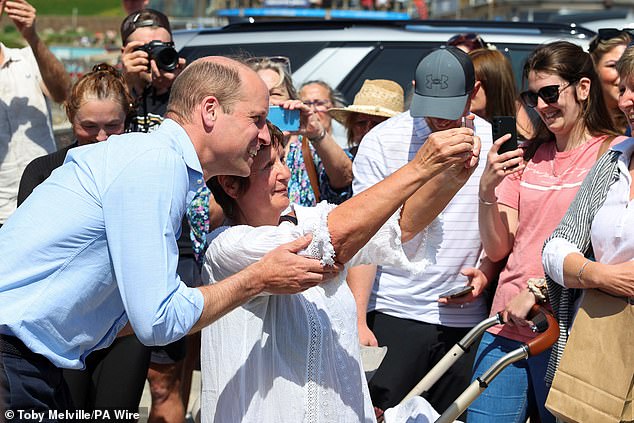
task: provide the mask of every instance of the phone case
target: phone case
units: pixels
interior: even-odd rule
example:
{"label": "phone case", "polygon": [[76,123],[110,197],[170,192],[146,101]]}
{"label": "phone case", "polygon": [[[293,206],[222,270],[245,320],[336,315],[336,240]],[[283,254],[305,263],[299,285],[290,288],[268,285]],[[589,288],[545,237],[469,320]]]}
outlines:
{"label": "phone case", "polygon": [[494,141],[506,134],[511,133],[511,138],[503,143],[498,150],[498,154],[502,154],[506,152],[512,151],[518,148],[516,120],[514,116],[495,116],[492,120],[492,135]]}
{"label": "phone case", "polygon": [[299,130],[300,122],[300,114],[299,110],[287,110],[282,107],[278,106],[270,106],[268,114],[267,119],[281,130],[284,131],[295,131]]}

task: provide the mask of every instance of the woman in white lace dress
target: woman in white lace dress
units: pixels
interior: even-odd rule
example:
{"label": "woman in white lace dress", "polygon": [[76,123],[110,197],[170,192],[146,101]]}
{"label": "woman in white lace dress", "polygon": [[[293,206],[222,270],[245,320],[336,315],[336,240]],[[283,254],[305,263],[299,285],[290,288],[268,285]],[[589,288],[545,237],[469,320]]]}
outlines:
{"label": "woman in white lace dress", "polygon": [[[343,263],[347,266],[371,263],[399,266],[410,271],[422,270],[434,260],[441,223],[436,221],[424,229],[420,221],[427,220],[425,203],[446,194],[446,186],[465,183],[477,162],[479,144],[468,128],[457,128],[432,135],[410,163],[379,184],[336,207],[323,202],[315,207],[292,207],[296,219],[279,221],[282,212],[288,208],[287,186],[290,173],[283,160],[282,134],[271,127],[272,144],[260,150],[252,166],[252,174],[246,178],[220,176],[209,181],[212,191],[233,226],[221,227],[212,233],[210,246],[206,252],[203,276],[206,283],[215,283],[251,264],[279,245],[312,233],[312,242],[303,254],[321,258],[325,264]],[[338,278],[294,295],[262,295],[239,307],[203,330],[201,359],[203,382],[201,413],[204,422],[373,422],[375,418],[361,364],[357,335],[355,302],[345,280],[345,269]]]}

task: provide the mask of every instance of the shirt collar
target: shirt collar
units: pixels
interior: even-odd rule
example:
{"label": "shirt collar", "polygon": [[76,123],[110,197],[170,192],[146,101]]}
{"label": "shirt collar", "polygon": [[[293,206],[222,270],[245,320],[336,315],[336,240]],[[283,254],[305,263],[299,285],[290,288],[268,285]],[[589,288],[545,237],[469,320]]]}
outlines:
{"label": "shirt collar", "polygon": [[18,53],[20,49],[8,48],[4,44],[0,42],[0,48],[2,51],[3,60],[0,64],[0,67],[4,67],[8,62],[14,62],[22,60],[22,56]]}
{"label": "shirt collar", "polygon": [[619,143],[611,147],[610,150],[615,151],[621,153],[621,157],[630,157],[634,151],[634,137],[630,137]]}
{"label": "shirt collar", "polygon": [[184,128],[175,121],[168,118],[161,123],[161,130],[165,131],[177,141],[178,145],[180,145],[184,161],[189,168],[203,175],[202,167],[192,142]]}
{"label": "shirt collar", "polygon": [[413,117],[413,122],[414,136],[419,139],[423,139],[427,137],[432,131],[424,117]]}

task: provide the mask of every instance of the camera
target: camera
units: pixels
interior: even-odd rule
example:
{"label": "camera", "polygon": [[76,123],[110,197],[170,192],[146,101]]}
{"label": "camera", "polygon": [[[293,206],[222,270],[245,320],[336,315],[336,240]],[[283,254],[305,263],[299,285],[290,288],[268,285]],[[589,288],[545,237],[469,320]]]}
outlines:
{"label": "camera", "polygon": [[174,42],[163,42],[158,40],[154,40],[146,44],[135,49],[144,51],[148,54],[149,58],[154,60],[156,63],[158,68],[165,71],[170,72],[174,71],[178,65],[179,57],[177,52],[174,48]]}

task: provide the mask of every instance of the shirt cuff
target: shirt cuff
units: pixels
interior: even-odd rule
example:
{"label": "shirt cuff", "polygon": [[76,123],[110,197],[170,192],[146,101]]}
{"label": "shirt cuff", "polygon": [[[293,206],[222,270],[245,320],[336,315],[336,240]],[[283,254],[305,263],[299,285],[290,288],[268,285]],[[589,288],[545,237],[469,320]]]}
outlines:
{"label": "shirt cuff", "polygon": [[564,272],[563,268],[565,259],[569,254],[576,253],[581,253],[578,247],[572,243],[562,238],[552,238],[545,246],[542,255],[542,263],[546,274],[548,274],[551,278],[553,280],[562,286],[566,287],[564,283]]}

